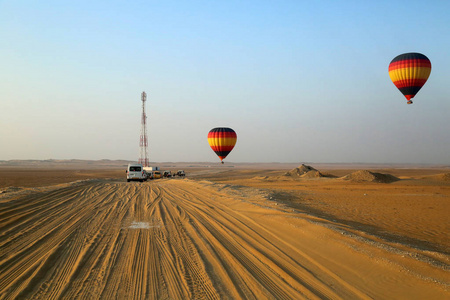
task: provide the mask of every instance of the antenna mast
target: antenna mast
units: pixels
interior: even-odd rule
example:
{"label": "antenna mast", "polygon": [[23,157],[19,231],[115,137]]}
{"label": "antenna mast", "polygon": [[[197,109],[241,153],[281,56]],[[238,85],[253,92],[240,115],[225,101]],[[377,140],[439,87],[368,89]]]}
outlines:
{"label": "antenna mast", "polygon": [[138,161],[140,165],[141,164],[145,167],[149,167],[148,150],[148,142],[146,121],[147,117],[145,111],[145,104],[147,96],[147,95],[144,90],[141,95],[142,105],[141,127],[140,142],[140,157]]}

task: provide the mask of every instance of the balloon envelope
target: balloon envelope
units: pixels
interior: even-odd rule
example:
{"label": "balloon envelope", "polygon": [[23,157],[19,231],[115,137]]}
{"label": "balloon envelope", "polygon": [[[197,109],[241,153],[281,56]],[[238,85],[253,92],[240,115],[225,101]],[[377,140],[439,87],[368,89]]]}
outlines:
{"label": "balloon envelope", "polygon": [[389,75],[394,84],[406,98],[408,100],[408,104],[412,103],[411,99],[413,98],[426,82],[431,72],[431,62],[425,55],[418,53],[407,53],[396,56],[391,62],[389,66]]}
{"label": "balloon envelope", "polygon": [[221,161],[231,152],[235,145],[237,140],[237,136],[234,130],[230,128],[224,127],[217,127],[209,131],[208,136],[208,142],[213,151],[217,154]]}

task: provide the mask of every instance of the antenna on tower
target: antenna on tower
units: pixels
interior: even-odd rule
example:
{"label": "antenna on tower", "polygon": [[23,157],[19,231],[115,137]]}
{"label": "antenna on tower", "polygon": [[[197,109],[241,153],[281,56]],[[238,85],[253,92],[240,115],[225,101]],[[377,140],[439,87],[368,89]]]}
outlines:
{"label": "antenna on tower", "polygon": [[148,139],[147,134],[146,121],[147,117],[145,111],[145,104],[147,96],[147,95],[144,90],[141,95],[142,107],[141,125],[140,144],[140,157],[138,161],[139,163],[143,165],[143,167],[149,167],[148,150]]}

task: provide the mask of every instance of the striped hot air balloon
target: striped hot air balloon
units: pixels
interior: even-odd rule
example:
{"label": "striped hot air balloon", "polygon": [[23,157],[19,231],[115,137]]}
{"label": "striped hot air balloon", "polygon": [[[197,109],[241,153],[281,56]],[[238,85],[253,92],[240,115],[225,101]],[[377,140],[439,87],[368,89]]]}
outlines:
{"label": "striped hot air balloon", "polygon": [[391,62],[389,66],[389,75],[394,84],[406,98],[409,104],[413,103],[411,99],[414,97],[426,82],[431,72],[431,62],[425,55],[418,53],[406,53],[396,56]]}
{"label": "striped hot air balloon", "polygon": [[223,159],[231,152],[235,145],[237,140],[237,136],[234,130],[230,128],[224,127],[217,127],[209,131],[208,136],[208,142],[213,151],[215,152],[223,163]]}

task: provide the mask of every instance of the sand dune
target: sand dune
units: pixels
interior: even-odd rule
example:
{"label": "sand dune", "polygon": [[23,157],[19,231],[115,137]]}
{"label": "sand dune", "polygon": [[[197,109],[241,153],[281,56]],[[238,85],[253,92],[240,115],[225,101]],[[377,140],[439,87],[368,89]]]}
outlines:
{"label": "sand dune", "polygon": [[444,174],[439,174],[426,177],[423,178],[427,179],[431,179],[443,181],[450,181],[450,173],[442,173]]}
{"label": "sand dune", "polygon": [[[196,178],[164,180],[141,183],[127,183],[122,179],[92,179],[41,188],[10,189],[0,196],[0,299],[29,298],[45,299],[74,298],[101,299],[367,299],[444,299],[449,297],[449,254],[441,249],[423,249],[385,239],[380,235],[373,235],[347,223],[314,213],[314,204],[309,212],[295,205],[296,191],[304,193],[301,188],[309,188],[311,200],[328,204],[325,190],[337,197],[347,195],[348,202],[352,202],[354,194],[344,189],[361,187],[366,185],[326,178],[324,182],[306,179],[305,183],[257,180],[252,170],[234,173],[239,179],[213,172],[210,179],[204,173]],[[448,233],[448,226],[418,219],[430,235],[436,235],[436,243]],[[379,216],[376,221],[389,225],[390,220]],[[444,198],[449,196],[447,186],[441,186]],[[369,225],[370,219],[381,213],[377,211],[365,222]]]}

